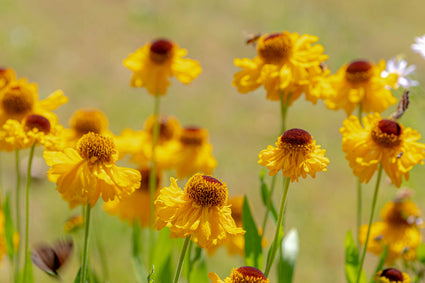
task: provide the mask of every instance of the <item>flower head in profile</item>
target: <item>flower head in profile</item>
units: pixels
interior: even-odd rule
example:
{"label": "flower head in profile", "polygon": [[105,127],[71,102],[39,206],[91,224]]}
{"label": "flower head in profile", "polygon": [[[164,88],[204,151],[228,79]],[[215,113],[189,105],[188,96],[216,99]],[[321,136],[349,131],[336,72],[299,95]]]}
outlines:
{"label": "flower head in profile", "polygon": [[245,58],[241,59],[235,59],[233,64],[243,69],[234,75],[233,86],[237,87],[238,91],[244,94],[263,86],[267,93],[266,98],[270,100],[280,100],[281,93],[283,96],[283,100],[290,105],[304,92],[307,100],[314,103],[318,100],[317,93],[311,92],[311,86],[320,84],[312,84],[313,79],[317,81],[321,79],[324,72],[321,67],[321,63],[328,59],[327,55],[323,54],[324,50],[323,46],[319,44],[312,45],[319,39],[315,36],[305,34],[300,36],[298,33],[292,33],[284,31],[279,33],[265,34],[259,37],[257,44],[257,56],[252,59]]}
{"label": "flower head in profile", "polygon": [[196,174],[188,180],[183,191],[179,188],[174,178],[170,179],[172,185],[161,189],[155,201],[155,220],[154,227],[159,230],[165,227],[169,227],[171,233],[171,237],[179,237],[184,238],[190,236],[193,241],[199,244],[200,247],[207,249],[218,245],[227,239],[231,237],[244,234],[246,232],[241,228],[237,227],[231,215],[230,207],[227,203],[228,194],[227,187],[225,183],[213,177],[200,174]]}
{"label": "flower head in profile", "polygon": [[317,172],[326,171],[329,160],[325,155],[326,150],[322,149],[320,145],[316,145],[316,141],[312,137],[307,131],[300,129],[291,129],[284,132],[282,136],[278,137],[276,144],[275,142],[276,147],[269,145],[266,149],[262,150],[258,156],[258,164],[268,167],[270,176],[275,176],[281,169],[283,176],[290,178],[292,182],[296,181],[298,182],[299,177],[305,178],[309,175],[314,178]]}
{"label": "flower head in profile", "polygon": [[131,81],[131,86],[136,87],[145,87],[151,95],[165,95],[168,87],[170,83],[169,78],[175,76],[181,83],[188,84],[193,80],[202,72],[200,65],[197,61],[183,57],[187,55],[187,50],[180,48],[176,43],[166,39],[159,39],[148,43],[131,54],[123,61],[124,66],[134,72]]}
{"label": "flower head in profile", "polygon": [[398,79],[398,75],[393,73],[385,77],[380,76],[385,71],[386,63],[382,60],[377,64],[364,60],[358,60],[345,65],[339,69],[337,73],[329,77],[329,81],[334,89],[334,95],[330,96],[326,99],[326,106],[333,110],[344,109],[348,116],[354,111],[357,106],[361,106],[362,111],[367,112],[382,112],[392,105],[398,102],[388,87],[395,88]]}
{"label": "flower head in profile", "polygon": [[390,268],[379,271],[375,276],[374,279],[375,282],[380,283],[411,283],[411,281],[410,276],[406,273],[394,268]]}
{"label": "flower head in profile", "polygon": [[[386,246],[388,247],[388,253],[386,261],[389,265],[395,262],[398,258],[402,258],[406,261],[414,261],[416,258],[416,249],[422,241],[421,229],[424,225],[421,212],[416,204],[408,198],[409,195],[400,194],[396,199],[385,204],[381,211],[381,220],[372,224],[370,232],[370,240],[368,244],[367,250],[377,255],[382,253]],[[365,242],[368,225],[362,225],[359,231],[359,240],[363,245]]]}
{"label": "flower head in profile", "polygon": [[58,90],[49,95],[46,99],[40,101],[38,98],[37,84],[33,83],[28,83],[25,79],[13,80],[4,88],[0,92],[0,125],[4,124],[9,119],[13,119],[20,122],[27,116],[33,114],[40,115],[50,120],[57,119],[57,115],[50,111],[53,111],[63,104],[67,103],[68,99],[63,93],[62,91]]}
{"label": "flower head in profile", "polygon": [[205,128],[191,127],[185,127],[182,131],[174,153],[176,173],[178,178],[182,178],[189,177],[198,172],[210,175],[217,166],[217,162],[212,153],[213,148],[212,147],[208,140],[208,132]]}
{"label": "flower head in profile", "polygon": [[381,73],[382,78],[386,78],[389,76],[393,74],[397,75],[397,84],[394,86],[397,88],[400,86],[404,88],[408,88],[417,86],[419,85],[418,81],[413,80],[408,77],[408,76],[412,75],[416,68],[416,66],[414,65],[408,66],[406,61],[402,59],[398,58],[393,58],[388,61],[386,70]]}
{"label": "flower head in profile", "polygon": [[[131,194],[127,197],[124,197],[120,200],[116,200],[105,203],[103,209],[108,213],[112,215],[118,215],[121,220],[128,221],[132,224],[138,220],[142,227],[149,227],[150,221],[150,195],[149,188],[150,168],[139,169],[142,177],[142,180],[139,187]],[[160,187],[160,174],[161,173],[157,172],[156,180],[157,188]]]}
{"label": "flower head in profile", "polygon": [[82,216],[83,215],[77,215],[70,217],[65,223],[64,228],[64,232],[68,234],[77,232],[78,231],[82,229],[84,225],[84,220]]}
{"label": "flower head in profile", "polygon": [[29,148],[34,144],[43,146],[47,150],[63,150],[64,144],[62,137],[63,127],[56,122],[55,119],[49,121],[46,117],[39,115],[32,114],[24,118],[22,122],[12,119],[7,120],[0,130],[0,149],[8,151],[26,149],[24,148]]}
{"label": "flower head in profile", "polygon": [[134,169],[119,167],[115,166],[118,156],[113,139],[91,132],[82,137],[78,142],[76,148],[65,148],[62,152],[54,151],[45,151],[43,155],[47,164],[51,167],[47,173],[49,180],[57,184],[57,189],[63,199],[69,203],[70,209],[78,205],[84,205],[88,203],[93,207],[101,196],[104,201],[108,201],[119,199],[132,193],[135,189],[139,187],[141,178],[140,172]]}
{"label": "flower head in profile", "polygon": [[412,130],[410,127],[406,128],[401,124],[395,121],[383,118],[377,113],[363,117],[363,127],[360,123],[359,119],[353,115],[344,120],[343,126],[340,130],[342,137],[342,149],[345,153],[345,157],[353,171],[354,175],[359,177],[360,181],[364,183],[368,183],[381,163],[384,170],[395,186],[399,188],[401,185],[403,176],[407,181],[409,177],[409,171],[417,164],[422,164],[425,157],[425,144],[417,142],[421,136],[416,130]]}
{"label": "flower head in profile", "polygon": [[93,108],[84,108],[78,110],[74,112],[69,121],[69,129],[64,130],[64,137],[67,142],[69,147],[74,146],[81,137],[86,134],[90,132],[96,133],[98,134],[111,136],[112,134],[108,129],[109,122],[107,116],[101,111],[97,109]]}
{"label": "flower head in profile", "polygon": [[425,35],[419,37],[415,37],[415,43],[411,45],[411,47],[414,52],[420,54],[425,60]]}
{"label": "flower head in profile", "polygon": [[0,68],[0,92],[8,87],[11,82],[15,80],[16,80],[16,74],[14,70],[10,68]]}
{"label": "flower head in profile", "polygon": [[245,266],[237,269],[233,269],[229,277],[227,277],[222,281],[217,274],[210,272],[208,276],[212,283],[265,283],[269,283],[270,281],[261,271],[254,267],[249,266]]}

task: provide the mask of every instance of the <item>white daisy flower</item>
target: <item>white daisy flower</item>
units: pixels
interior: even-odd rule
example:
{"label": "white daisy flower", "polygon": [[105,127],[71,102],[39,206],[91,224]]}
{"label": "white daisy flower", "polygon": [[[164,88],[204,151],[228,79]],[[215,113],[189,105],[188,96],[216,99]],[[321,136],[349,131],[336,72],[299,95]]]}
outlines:
{"label": "white daisy flower", "polygon": [[424,59],[425,57],[425,35],[424,35],[420,37],[415,37],[415,43],[411,45],[412,50],[417,53],[419,53]]}
{"label": "white daisy flower", "polygon": [[398,86],[396,87],[400,86],[407,89],[411,87],[417,86],[419,85],[418,81],[413,80],[407,77],[410,75],[415,71],[416,67],[415,65],[408,66],[406,61],[405,60],[393,58],[387,61],[387,66],[386,70],[381,73],[381,76],[385,78],[386,77],[391,74],[396,74],[398,77],[397,82]]}

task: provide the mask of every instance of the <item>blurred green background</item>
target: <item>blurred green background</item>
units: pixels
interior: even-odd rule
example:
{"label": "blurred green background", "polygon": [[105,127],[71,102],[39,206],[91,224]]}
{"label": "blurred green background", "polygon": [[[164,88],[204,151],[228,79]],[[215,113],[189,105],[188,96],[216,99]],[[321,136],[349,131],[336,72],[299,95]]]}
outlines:
{"label": "blurred green background", "polygon": [[[269,144],[274,144],[280,128],[279,103],[266,101],[263,88],[243,96],[231,86],[232,75],[239,70],[233,64],[233,58],[255,57],[255,48],[244,44],[246,33],[286,31],[316,35],[330,57],[328,64],[333,74],[344,63],[360,58],[376,61],[403,54],[409,63],[417,66],[416,79],[425,85],[425,60],[409,48],[415,37],[425,33],[424,2],[420,0],[369,0],[347,1],[325,0],[264,1],[244,0],[189,1],[83,0],[68,1],[48,0],[0,0],[0,66],[14,68],[19,76],[39,84],[40,99],[61,88],[69,98],[69,102],[56,111],[65,126],[71,114],[80,107],[97,107],[106,113],[110,121],[110,129],[118,135],[124,127],[139,129],[146,118],[152,113],[153,99],[144,89],[132,89],[129,85],[131,73],[121,64],[124,58],[146,42],[161,37],[172,39],[190,52],[188,57],[198,60],[204,71],[190,86],[183,86],[174,79],[167,95],[161,100],[161,113],[177,116],[183,125],[198,125],[208,128],[218,166],[214,174],[228,184],[230,195],[247,194],[260,223],[264,213],[261,205],[258,176],[261,168],[257,163],[257,154]],[[356,182],[341,150],[341,138],[339,130],[346,113],[327,110],[322,101],[313,106],[302,97],[289,110],[287,126],[307,129],[326,150],[331,162],[326,173],[319,173],[316,179],[307,179],[291,185],[286,216],[286,227],[298,229],[300,237],[300,252],[295,274],[295,282],[344,282],[344,237],[348,229],[355,229]],[[30,245],[53,241],[62,235],[64,220],[80,211],[70,211],[54,189],[55,185],[43,180],[34,184],[31,193],[31,232]],[[99,202],[94,218],[94,233],[100,237],[106,249],[112,282],[134,282],[130,258],[130,227],[115,217],[110,217],[101,211]],[[425,100],[423,87],[412,89],[410,108],[400,122],[425,134]],[[244,265],[241,257],[227,255],[224,249],[209,259],[208,271],[216,272],[223,278],[229,274],[232,268]],[[403,185],[415,189],[414,199],[425,212],[425,167],[417,166],[411,172],[411,179]],[[2,191],[11,191],[14,187],[14,164],[13,154],[2,153]],[[396,189],[383,180],[378,207],[395,196]],[[364,189],[364,224],[369,213],[374,183],[374,178]],[[76,255],[63,271],[64,282],[70,282],[78,270]],[[0,267],[0,282],[8,282],[8,264],[5,258]],[[36,282],[54,281],[34,267]],[[269,224],[265,235],[271,240],[275,228]],[[94,248],[91,259],[95,265],[99,265]],[[368,255],[367,262],[374,263],[378,259],[373,255]],[[280,199],[281,191],[276,189],[275,199]],[[369,274],[374,270],[366,264]]]}

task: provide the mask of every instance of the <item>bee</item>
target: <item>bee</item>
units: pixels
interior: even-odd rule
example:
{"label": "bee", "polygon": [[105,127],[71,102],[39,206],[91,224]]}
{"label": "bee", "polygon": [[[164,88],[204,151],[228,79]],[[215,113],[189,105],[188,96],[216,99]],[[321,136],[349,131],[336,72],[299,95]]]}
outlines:
{"label": "bee", "polygon": [[250,34],[246,34],[246,39],[245,43],[248,45],[254,45],[254,47],[256,43],[261,36],[261,33],[248,33]]}

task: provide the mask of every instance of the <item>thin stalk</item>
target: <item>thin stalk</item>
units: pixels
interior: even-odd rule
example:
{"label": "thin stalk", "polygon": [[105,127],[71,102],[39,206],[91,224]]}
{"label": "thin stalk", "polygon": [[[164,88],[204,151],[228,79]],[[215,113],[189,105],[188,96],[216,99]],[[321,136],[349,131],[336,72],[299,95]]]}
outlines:
{"label": "thin stalk", "polygon": [[290,99],[292,94],[289,94],[286,102],[283,99],[283,92],[280,93],[280,98],[281,116],[281,123],[282,121],[281,129],[282,135],[286,130],[286,120],[289,103]]}
{"label": "thin stalk", "polygon": [[156,147],[158,142],[159,136],[159,117],[160,99],[160,95],[156,95],[155,98],[153,116],[154,114],[154,122],[152,136],[152,146],[151,165],[149,179],[150,204],[150,228],[151,226],[150,232],[149,259],[149,263],[151,263],[153,247],[154,247],[154,236],[155,236],[153,228],[154,216],[154,212],[155,208],[154,204],[156,187],[157,187],[156,180]]}
{"label": "thin stalk", "polygon": [[187,275],[187,279],[188,283],[190,283],[190,277],[191,271],[193,267],[193,262],[191,257],[192,253],[193,242],[191,241],[190,240],[187,254],[188,256],[188,264]]}
{"label": "thin stalk", "polygon": [[272,179],[270,187],[270,191],[268,199],[267,198],[266,210],[263,221],[261,238],[263,238],[264,233],[266,228],[268,217],[270,211],[271,203],[271,195],[273,194],[275,186],[277,173],[276,175],[273,176]]}
{"label": "thin stalk", "polygon": [[[359,236],[359,231],[361,226],[362,220],[362,185],[359,178],[357,178],[357,231],[357,247],[359,251],[361,247]],[[361,124],[362,122],[362,104],[359,104],[358,109],[358,118]]]}
{"label": "thin stalk", "polygon": [[81,271],[80,283],[85,283],[88,271],[88,251],[89,233],[90,223],[91,207],[89,203],[87,203],[85,215],[85,229],[84,242],[83,253]]}
{"label": "thin stalk", "polygon": [[25,217],[26,215],[25,224],[25,236],[24,257],[24,267],[23,278],[24,282],[25,282],[27,278],[28,268],[28,264],[27,264],[29,253],[29,192],[31,181],[31,172],[32,162],[34,154],[36,143],[34,143],[31,148],[30,151],[29,155],[27,172],[26,181],[26,188],[25,209]]}
{"label": "thin stalk", "polygon": [[267,262],[264,274],[267,278],[269,273],[275,257],[276,255],[278,245],[280,230],[283,222],[284,214],[289,186],[290,182],[290,178],[286,177],[284,179],[284,191],[282,197],[278,219],[274,238],[271,249],[271,251],[267,260]]}
{"label": "thin stalk", "polygon": [[[15,158],[16,180],[15,199],[16,227],[16,231],[20,236],[21,234],[21,214],[20,205],[21,195],[20,191],[21,185],[20,162],[20,153],[19,149],[15,149]],[[18,248],[18,249],[15,255],[14,262],[14,268],[15,280],[17,280],[18,273],[20,269],[20,264],[21,244],[22,246],[21,241],[19,241]]]}
{"label": "thin stalk", "polygon": [[366,252],[369,239],[371,227],[373,219],[375,209],[378,195],[380,182],[382,174],[382,164],[379,165],[379,166],[377,179],[375,187],[375,189],[373,197],[371,213],[370,215],[368,228],[366,238],[359,267],[357,275],[356,283],[358,283],[360,279],[362,270],[362,268],[364,261]]}
{"label": "thin stalk", "polygon": [[185,238],[184,244],[180,255],[178,264],[173,282],[173,283],[177,283],[179,279],[181,272],[185,256],[187,250],[189,245],[190,240],[190,236],[189,236]]}

